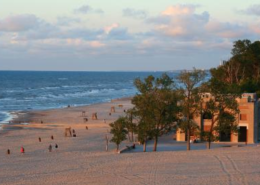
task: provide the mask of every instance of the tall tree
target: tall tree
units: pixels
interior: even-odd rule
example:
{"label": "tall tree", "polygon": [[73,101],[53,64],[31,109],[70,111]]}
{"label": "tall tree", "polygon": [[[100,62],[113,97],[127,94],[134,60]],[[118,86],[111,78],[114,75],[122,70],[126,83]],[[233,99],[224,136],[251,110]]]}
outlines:
{"label": "tall tree", "polygon": [[201,115],[202,119],[207,119],[211,120],[210,127],[206,130],[203,131],[203,135],[207,142],[208,149],[210,149],[212,141],[220,140],[220,133],[225,132],[225,133],[236,132],[237,125],[236,124],[236,117],[239,112],[237,98],[241,96],[236,86],[231,85],[233,84],[228,84],[224,82],[217,81],[212,77],[207,83],[202,84],[201,88],[203,93],[202,94],[206,93],[210,93],[209,97],[203,99],[203,104],[202,108],[204,113]]}
{"label": "tall tree", "polygon": [[182,71],[178,77],[176,78],[178,79],[180,84],[179,89],[179,90],[182,95],[182,114],[185,119],[182,120],[185,120],[181,122],[181,127],[183,128],[184,127],[186,132],[187,142],[187,150],[190,150],[190,137],[191,127],[193,120],[194,117],[199,114],[201,102],[200,91],[199,85],[204,81],[206,73],[202,70],[199,70],[194,68],[192,71]]}
{"label": "tall tree", "polygon": [[208,143],[208,148],[209,150],[211,146],[211,142],[214,141],[219,140],[219,135],[214,135],[214,131],[219,134],[222,132],[235,132],[237,127],[236,122],[236,116],[238,113],[238,105],[236,100],[234,96],[224,94],[226,95],[218,95],[214,97],[210,98],[210,100],[206,102],[205,101],[204,113],[206,113],[209,115],[206,118],[211,120],[211,123],[209,129],[205,131],[204,129],[203,134]]}
{"label": "tall tree", "polygon": [[214,79],[224,83],[238,86],[240,88],[240,92],[252,92],[250,93],[256,92],[260,97],[260,41],[253,42],[253,43],[249,40],[239,40],[234,42],[233,48],[231,53],[232,57],[228,60],[224,62],[225,63],[217,68],[211,69],[211,74]]}
{"label": "tall tree", "polygon": [[[134,122],[134,109],[130,109],[128,110],[127,110],[125,118],[126,118],[126,126],[128,133],[128,137],[129,141],[133,142],[134,140],[134,133],[136,132],[137,126]],[[131,137],[130,135],[131,133]]]}
{"label": "tall tree", "polygon": [[178,96],[175,90],[173,92],[174,82],[168,75],[164,74],[159,78],[156,78],[152,76],[149,76],[142,81],[141,79],[135,79],[135,85],[140,93],[133,98],[132,102],[135,106],[136,114],[139,120],[139,133],[145,136],[137,136],[145,139],[148,135],[154,139],[154,144],[153,151],[157,150],[158,137],[170,131],[173,127],[178,118],[177,114],[178,114],[179,107],[177,106]]}
{"label": "tall tree", "polygon": [[120,143],[126,139],[126,136],[128,132],[127,133],[126,126],[126,119],[123,117],[121,117],[119,118],[114,122],[109,124],[111,128],[110,133],[114,135],[113,136],[111,139],[111,142],[114,142],[116,145],[116,149],[118,153]]}

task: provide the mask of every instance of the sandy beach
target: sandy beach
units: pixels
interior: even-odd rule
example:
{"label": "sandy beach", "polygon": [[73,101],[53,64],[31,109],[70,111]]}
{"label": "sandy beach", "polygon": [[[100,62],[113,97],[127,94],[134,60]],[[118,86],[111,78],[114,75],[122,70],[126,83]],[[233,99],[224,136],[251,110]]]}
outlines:
{"label": "sandy beach", "polygon": [[[132,107],[130,99],[126,98],[112,101],[108,103],[97,104],[89,106],[64,108],[42,111],[31,111],[21,115],[14,122],[20,122],[30,123],[27,125],[20,124],[4,125],[5,132],[0,133],[0,184],[11,184],[15,185],[22,184],[26,185],[35,184],[110,184],[116,184],[120,185],[127,184],[202,184],[259,184],[260,180],[260,147],[254,145],[239,147],[221,147],[217,144],[210,150],[204,150],[204,143],[192,146],[192,151],[185,151],[185,143],[177,143],[172,140],[171,134],[165,136],[159,140],[158,152],[150,152],[149,148],[152,144],[152,140],[148,146],[148,152],[144,153],[141,152],[142,146],[137,146],[136,150],[120,154],[115,154],[115,145],[109,142],[109,151],[105,152],[105,136],[109,130],[109,124],[121,115],[124,115],[124,111]],[[70,127],[75,130],[77,137],[64,137],[64,129]],[[91,120],[91,114],[97,112],[98,120]],[[82,111],[85,111],[88,119],[87,123],[83,119]],[[116,107],[116,112],[109,115],[111,106]],[[21,155],[20,150],[21,145],[25,148],[25,153]],[[53,146],[53,151],[49,153],[48,148],[50,144]],[[127,141],[122,144],[120,148],[130,144]],[[11,155],[6,154],[7,149],[11,149]],[[54,144],[58,144],[58,149],[54,148]],[[37,141],[40,136],[42,141]],[[117,105],[123,105],[122,109]],[[53,141],[50,136],[54,137]]]}

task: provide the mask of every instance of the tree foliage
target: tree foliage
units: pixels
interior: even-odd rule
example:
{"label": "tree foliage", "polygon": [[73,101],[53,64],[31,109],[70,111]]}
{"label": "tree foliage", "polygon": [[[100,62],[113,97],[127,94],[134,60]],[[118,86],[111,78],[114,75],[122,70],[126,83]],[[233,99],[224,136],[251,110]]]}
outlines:
{"label": "tree foliage", "polygon": [[119,118],[114,122],[109,124],[111,128],[110,133],[114,135],[113,136],[110,141],[115,143],[117,147],[117,152],[119,149],[119,147],[120,143],[126,139],[126,136],[128,132],[126,128],[126,119],[125,117],[121,117]]}
{"label": "tree foliage", "polygon": [[142,81],[141,79],[135,79],[135,85],[139,92],[132,100],[132,102],[135,107],[135,114],[139,122],[138,127],[138,138],[145,142],[149,137],[154,139],[154,146],[153,150],[156,151],[157,147],[158,137],[170,131],[173,127],[178,118],[177,113],[178,115],[179,107],[177,106],[178,96],[175,90],[173,92],[174,82],[168,75],[164,74],[160,78],[156,78],[152,76],[149,76]]}
{"label": "tree foliage", "polygon": [[199,115],[200,111],[201,100],[200,93],[201,89],[200,88],[201,83],[204,81],[205,77],[205,72],[201,70],[194,69],[191,71],[182,71],[178,77],[179,83],[180,85],[178,89],[182,96],[181,98],[182,102],[181,101],[182,110],[181,114],[183,118],[181,122],[180,123],[179,127],[186,131],[187,141],[187,150],[190,150],[190,134],[192,126],[193,118],[198,115]]}
{"label": "tree foliage", "polygon": [[247,92],[251,93],[256,92],[260,96],[260,40],[253,43],[249,40],[239,40],[234,43],[233,48],[231,52],[232,56],[228,61],[224,61],[224,64],[217,68],[211,69],[211,73],[212,77],[215,81],[218,81],[235,86],[242,92]]}

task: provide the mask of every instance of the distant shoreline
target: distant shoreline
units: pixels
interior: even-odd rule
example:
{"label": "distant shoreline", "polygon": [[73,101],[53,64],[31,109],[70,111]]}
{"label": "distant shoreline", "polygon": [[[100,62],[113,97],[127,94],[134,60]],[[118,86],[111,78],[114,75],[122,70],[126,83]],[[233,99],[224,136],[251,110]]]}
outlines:
{"label": "distant shoreline", "polygon": [[48,111],[48,112],[66,109],[67,111],[70,107],[71,109],[76,108],[87,108],[91,106],[100,105],[108,103],[112,103],[114,101],[132,101],[130,100],[134,97],[124,97],[120,98],[112,99],[109,101],[83,105],[78,106],[74,106],[57,108],[46,109],[36,110],[32,110],[12,111],[6,111],[10,116],[10,118],[5,122],[0,123],[0,135],[8,132],[9,131],[22,129],[23,128],[16,125],[25,125],[29,124],[34,121],[34,116],[42,112]]}

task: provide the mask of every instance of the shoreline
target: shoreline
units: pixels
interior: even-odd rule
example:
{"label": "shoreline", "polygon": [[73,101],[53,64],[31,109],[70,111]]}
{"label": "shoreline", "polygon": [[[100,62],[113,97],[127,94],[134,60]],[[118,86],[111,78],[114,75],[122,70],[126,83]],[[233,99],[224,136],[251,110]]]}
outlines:
{"label": "shoreline", "polygon": [[33,124],[38,124],[42,121],[38,120],[37,122],[37,118],[46,112],[65,111],[63,110],[69,111],[67,110],[80,109],[87,109],[94,106],[101,106],[105,104],[112,103],[116,101],[130,101],[134,97],[132,96],[130,97],[124,97],[120,98],[112,99],[109,101],[105,102],[93,103],[94,104],[76,106],[57,108],[46,109],[36,110],[29,110],[11,111],[7,111],[4,113],[8,114],[8,118],[1,122],[0,125],[0,135],[8,133],[10,131],[19,130],[24,128],[25,126]]}

